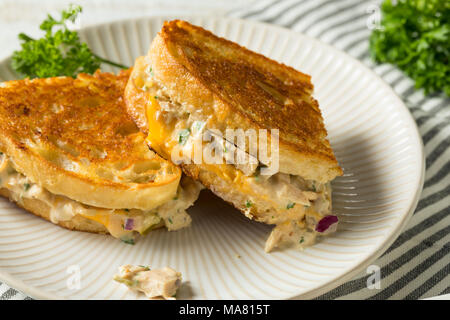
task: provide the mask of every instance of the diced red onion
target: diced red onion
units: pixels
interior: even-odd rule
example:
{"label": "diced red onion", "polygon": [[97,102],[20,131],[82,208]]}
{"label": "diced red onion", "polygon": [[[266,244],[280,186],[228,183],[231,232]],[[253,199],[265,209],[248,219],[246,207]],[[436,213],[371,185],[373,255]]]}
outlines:
{"label": "diced red onion", "polygon": [[125,220],[124,229],[127,230],[132,230],[134,227],[134,219],[127,219]]}
{"label": "diced red onion", "polygon": [[316,226],[315,230],[318,232],[324,232],[332,225],[338,222],[338,217],[333,215],[328,215],[330,216],[326,216],[320,220]]}

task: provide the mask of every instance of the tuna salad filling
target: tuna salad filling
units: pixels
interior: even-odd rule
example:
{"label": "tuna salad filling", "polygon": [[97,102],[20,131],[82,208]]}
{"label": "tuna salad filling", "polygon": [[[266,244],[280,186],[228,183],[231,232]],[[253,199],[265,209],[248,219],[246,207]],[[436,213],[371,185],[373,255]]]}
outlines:
{"label": "tuna salad filling", "polygon": [[[240,149],[234,144],[217,135],[213,130],[207,129],[208,117],[204,117],[194,106],[173,102],[167,94],[167,89],[154,77],[151,67],[147,69],[134,79],[136,87],[148,93],[150,101],[147,112],[147,118],[150,133],[153,124],[164,127],[158,137],[149,137],[149,143],[152,148],[170,158],[174,154],[166,154],[175,148],[192,157],[196,157],[192,149],[200,144],[204,152],[205,144],[201,143],[203,133],[210,134],[214,143],[220,144],[221,156],[225,159],[224,164],[201,165],[219,176],[232,182],[247,198],[238,206],[249,218],[275,226],[266,243],[265,249],[268,253],[277,247],[293,246],[302,248],[314,243],[317,236],[325,235],[336,230],[337,224],[337,217],[331,214],[331,183],[320,183],[315,181],[302,179],[302,177],[281,172],[270,175],[261,175],[261,168],[266,166],[253,156]],[[244,153],[248,160],[246,163],[230,164],[226,162],[228,155],[240,153]],[[181,162],[193,159],[185,159],[181,157]]]}
{"label": "tuna salad filling", "polygon": [[36,199],[45,203],[50,209],[50,221],[56,224],[60,221],[67,221],[78,215],[97,222],[103,225],[111,235],[129,244],[133,244],[140,234],[144,235],[151,230],[165,225],[169,231],[181,229],[190,225],[191,219],[186,210],[197,198],[201,188],[200,184],[189,179],[183,178],[178,188],[176,196],[168,202],[152,210],[146,211],[135,209],[112,209],[89,206],[64,196],[53,194],[38,184],[34,183],[28,178],[16,170],[12,160],[0,151],[0,188],[8,189],[13,200],[19,204],[23,204],[23,198]]}
{"label": "tuna salad filling", "polygon": [[175,299],[176,294],[182,282],[182,276],[180,272],[168,267],[153,270],[146,266],[142,266],[124,265],[119,268],[119,274],[114,275],[113,279],[118,282],[124,284],[131,289],[142,292],[149,298],[161,298],[171,300]]}

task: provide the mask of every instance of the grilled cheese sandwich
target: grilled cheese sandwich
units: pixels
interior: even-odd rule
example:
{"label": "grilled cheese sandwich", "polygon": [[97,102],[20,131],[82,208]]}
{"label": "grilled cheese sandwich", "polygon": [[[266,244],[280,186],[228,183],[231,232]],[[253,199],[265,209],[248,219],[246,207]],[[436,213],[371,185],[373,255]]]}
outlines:
{"label": "grilled cheese sandwich", "polygon": [[130,71],[125,71],[118,75],[97,72],[94,76],[81,74],[75,79],[62,77],[58,78],[13,81],[5,82],[0,89],[0,116],[2,120],[0,127],[0,193],[26,209],[56,224],[72,229],[110,234],[128,243],[133,243],[137,235],[164,226],[171,230],[176,230],[190,225],[191,219],[186,210],[197,199],[201,186],[187,177],[181,178],[181,171],[169,162],[161,158],[146,146],[145,139],[126,114],[122,96]]}
{"label": "grilled cheese sandwich", "polygon": [[[272,165],[257,157],[257,162],[237,163],[213,163],[181,161],[181,166],[186,174],[198,180],[221,198],[231,203],[249,218],[276,226],[266,242],[265,250],[270,251],[277,247],[293,245],[303,247],[312,243],[317,236],[326,234],[335,230],[337,219],[331,212],[331,190],[330,181],[342,173],[326,137],[326,132],[317,102],[311,95],[313,87],[308,76],[243,48],[186,22],[177,20],[165,23],[161,31],[152,43],[148,55],[137,59],[125,92],[127,110],[135,122],[147,136],[147,141],[152,148],[165,158],[174,160],[174,155],[180,150],[192,157],[192,152],[203,133],[223,133],[228,129],[279,129],[279,171],[266,175],[261,174],[262,168]],[[223,148],[222,156],[226,158],[228,153],[242,152],[252,161],[255,156],[249,143],[242,149],[232,141],[228,141],[223,135],[217,139]],[[207,147],[200,142],[202,155]]]}

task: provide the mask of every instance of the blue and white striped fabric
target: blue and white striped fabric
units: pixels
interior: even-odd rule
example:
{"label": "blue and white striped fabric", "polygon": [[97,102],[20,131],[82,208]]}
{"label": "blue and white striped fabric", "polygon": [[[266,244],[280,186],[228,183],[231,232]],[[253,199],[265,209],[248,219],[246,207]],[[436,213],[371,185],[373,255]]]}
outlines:
{"label": "blue and white striped fabric", "polygon": [[[426,97],[419,91],[414,90],[413,82],[392,65],[375,65],[370,58],[368,48],[368,39],[371,32],[368,27],[374,9],[378,2],[363,0],[282,0],[280,1],[256,1],[252,5],[230,11],[228,16],[273,23],[315,37],[344,51],[363,62],[390,84],[407,105],[417,122],[424,142],[426,155],[426,173],[424,189],[416,211],[404,231],[391,247],[373,264],[381,267],[381,280],[379,289],[367,289],[368,274],[362,273],[354,279],[323,295],[318,299],[417,299],[450,293],[450,99],[438,95]],[[27,297],[4,284],[0,284],[0,299],[23,299]]]}

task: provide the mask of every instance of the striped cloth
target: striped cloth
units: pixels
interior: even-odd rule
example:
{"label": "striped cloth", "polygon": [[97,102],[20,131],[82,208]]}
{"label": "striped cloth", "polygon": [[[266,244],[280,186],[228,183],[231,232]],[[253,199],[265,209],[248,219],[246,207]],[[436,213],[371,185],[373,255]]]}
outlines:
{"label": "striped cloth", "polygon": [[[363,62],[386,81],[404,101],[416,120],[425,145],[426,159],[426,173],[424,189],[416,211],[404,231],[390,248],[373,264],[380,267],[381,275],[380,289],[367,289],[367,282],[369,275],[363,272],[352,280],[321,296],[317,299],[417,299],[450,293],[450,131],[450,99],[437,95],[426,97],[419,91],[414,90],[412,81],[391,65],[375,65],[369,57],[368,39],[371,32],[368,27],[373,11],[379,3],[365,0],[290,0],[272,1],[262,0],[245,7],[235,9],[229,12],[229,16],[272,23],[315,37],[344,51]],[[0,283],[0,299],[24,299],[26,296]]]}

